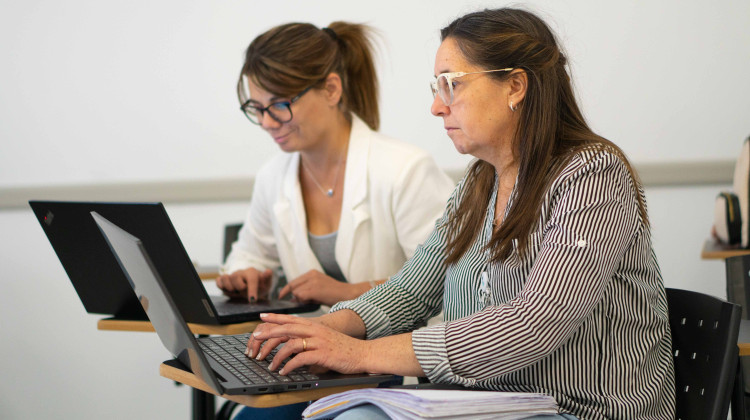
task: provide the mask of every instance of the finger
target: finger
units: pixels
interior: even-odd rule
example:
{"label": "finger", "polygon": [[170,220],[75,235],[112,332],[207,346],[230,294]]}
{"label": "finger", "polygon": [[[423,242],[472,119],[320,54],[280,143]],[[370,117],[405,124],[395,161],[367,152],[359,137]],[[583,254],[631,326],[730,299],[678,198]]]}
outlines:
{"label": "finger", "polygon": [[309,287],[302,287],[294,289],[293,298],[298,302],[307,302],[315,300],[315,293],[311,291]]}
{"label": "finger", "polygon": [[250,336],[247,343],[247,349],[245,353],[248,357],[256,357],[258,354],[261,347],[266,340],[256,338],[254,334],[268,327],[268,324],[262,323],[255,327],[254,332]]}
{"label": "finger", "polygon": [[280,344],[286,341],[286,337],[280,338],[274,338],[266,340],[257,339],[251,336],[247,344],[247,349],[245,353],[248,357],[257,358],[255,359],[261,360],[265,358],[272,350]]}
{"label": "finger", "polygon": [[246,286],[241,276],[236,274],[234,274],[226,277],[225,281],[222,284],[224,285],[224,289],[233,292],[237,292],[244,291]]}
{"label": "finger", "polygon": [[[257,354],[262,344],[262,340],[258,340],[251,334],[247,342],[246,347],[245,355],[249,357],[255,357]],[[258,331],[262,327],[262,323],[261,325],[256,326],[255,331]]]}
{"label": "finger", "polygon": [[255,359],[259,360],[263,360],[276,348],[281,344],[288,341],[288,337],[284,337],[282,338],[274,338],[266,340],[260,348],[257,355],[256,354]]}
{"label": "finger", "polygon": [[309,349],[308,338],[296,338],[286,342],[277,352],[269,366],[269,370],[276,370],[281,364],[284,360],[290,357],[294,354],[305,352],[305,348]]}
{"label": "finger", "polygon": [[285,286],[280,290],[279,297],[281,298],[291,293],[293,297],[296,297],[296,290],[306,282],[309,272],[291,281]]}
{"label": "finger", "polygon": [[286,324],[291,324],[312,325],[312,322],[305,318],[300,317],[295,315],[284,314],[270,313],[261,313],[260,318],[266,323],[277,324],[281,325]]}
{"label": "finger", "polygon": [[241,292],[235,291],[231,291],[223,290],[224,295],[225,295],[228,297],[233,299],[238,298],[244,298],[245,296],[245,294]]}
{"label": "finger", "polygon": [[310,301],[319,302],[325,299],[327,293],[331,293],[331,285],[321,284],[314,280],[312,280],[294,289],[294,295],[297,300],[305,302]]}
{"label": "finger", "polygon": [[279,374],[283,375],[287,375],[296,369],[304,366],[315,365],[318,361],[317,359],[319,355],[314,351],[310,351],[310,345],[308,342],[308,350],[303,352],[299,353],[288,361],[279,371]]}
{"label": "finger", "polygon": [[225,291],[234,291],[235,289],[231,279],[231,275],[224,275],[216,279],[216,286]]}
{"label": "finger", "polygon": [[315,331],[310,325],[294,324],[280,324],[276,325],[270,324],[266,324],[266,328],[253,332],[253,340],[266,341],[274,339],[282,339],[287,340],[313,336]]}
{"label": "finger", "polygon": [[290,284],[286,284],[279,292],[279,299],[282,299],[288,294],[292,291],[291,285]]}
{"label": "finger", "polygon": [[258,297],[258,277],[246,277],[242,280],[244,280],[246,287],[247,298],[249,302],[255,302]]}
{"label": "finger", "polygon": [[223,276],[221,277],[216,279],[216,286],[222,291],[224,295],[231,297],[239,297],[242,295],[240,294],[239,294],[234,290],[227,287],[228,279],[227,277]]}

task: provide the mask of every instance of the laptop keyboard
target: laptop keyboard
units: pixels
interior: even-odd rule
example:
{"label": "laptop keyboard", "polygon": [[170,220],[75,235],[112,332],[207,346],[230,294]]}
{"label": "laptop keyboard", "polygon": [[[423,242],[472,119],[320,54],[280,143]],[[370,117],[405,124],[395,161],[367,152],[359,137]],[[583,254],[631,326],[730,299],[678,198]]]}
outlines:
{"label": "laptop keyboard", "polygon": [[[278,348],[273,350],[263,361],[247,357],[244,353],[247,347],[247,342],[251,335],[251,333],[229,336],[204,337],[197,340],[199,345],[206,355],[214,359],[244,383],[250,385],[279,384],[314,381],[319,379],[318,375],[311,374],[306,367],[296,369],[288,375],[284,376],[268,369],[270,363],[277,352]],[[283,362],[287,363],[288,359]]]}

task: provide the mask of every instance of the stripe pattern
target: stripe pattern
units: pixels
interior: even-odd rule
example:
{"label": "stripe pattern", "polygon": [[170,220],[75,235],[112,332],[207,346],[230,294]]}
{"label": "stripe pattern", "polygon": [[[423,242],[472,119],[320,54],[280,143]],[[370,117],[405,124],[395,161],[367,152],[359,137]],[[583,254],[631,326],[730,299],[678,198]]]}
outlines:
{"label": "stripe pattern", "polygon": [[[674,374],[665,290],[658,264],[652,248],[650,232],[639,214],[636,194],[644,195],[620,158],[611,152],[586,150],[575,155],[545,195],[536,231],[531,232],[527,253],[519,254],[516,243],[510,258],[500,263],[490,263],[484,247],[491,235],[496,191],[490,201],[484,227],[469,250],[456,264],[448,267],[443,264],[446,222],[460,199],[466,180],[459,182],[432,234],[399,272],[383,285],[353,301],[341,302],[333,310],[352,309],[364,320],[368,339],[412,331],[412,342],[418,361],[430,380],[492,390],[547,393],[555,397],[562,411],[584,419],[672,419],[674,415]],[[426,320],[443,310],[445,323],[423,328]],[[508,209],[516,198],[512,192]],[[481,283],[486,272],[487,286]]]}

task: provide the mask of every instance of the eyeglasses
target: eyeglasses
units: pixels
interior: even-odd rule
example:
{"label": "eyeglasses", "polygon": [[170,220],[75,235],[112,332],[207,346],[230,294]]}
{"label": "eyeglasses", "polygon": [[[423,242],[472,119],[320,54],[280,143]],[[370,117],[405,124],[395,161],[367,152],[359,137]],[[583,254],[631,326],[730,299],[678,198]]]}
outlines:
{"label": "eyeglasses", "polygon": [[468,75],[495,72],[505,72],[514,70],[514,68],[505,68],[501,69],[489,70],[473,72],[457,72],[443,73],[437,76],[435,80],[430,82],[433,98],[439,94],[441,99],[446,106],[450,106],[452,104],[454,97],[453,84],[453,80]]}
{"label": "eyeglasses", "polygon": [[264,113],[268,112],[269,116],[276,121],[283,124],[292,120],[293,116],[291,108],[291,105],[297,101],[314,86],[310,86],[288,101],[282,101],[274,102],[265,107],[258,106],[251,103],[252,99],[246,101],[241,105],[241,109],[247,118],[253,123],[260,126]]}

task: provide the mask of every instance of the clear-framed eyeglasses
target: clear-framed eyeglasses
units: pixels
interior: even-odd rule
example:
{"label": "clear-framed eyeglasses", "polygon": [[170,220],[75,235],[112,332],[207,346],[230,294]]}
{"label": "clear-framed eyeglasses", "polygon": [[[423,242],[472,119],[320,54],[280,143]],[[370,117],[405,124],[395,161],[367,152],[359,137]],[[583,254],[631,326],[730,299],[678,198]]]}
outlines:
{"label": "clear-framed eyeglasses", "polygon": [[472,72],[458,72],[442,73],[436,77],[436,80],[430,82],[433,98],[438,95],[446,106],[450,106],[452,104],[454,97],[453,84],[453,80],[467,75],[476,74],[496,72],[508,72],[514,70],[514,68],[506,68],[502,69],[498,69]]}
{"label": "clear-framed eyeglasses", "polygon": [[291,121],[293,118],[293,114],[290,106],[297,101],[313,87],[309,86],[297,95],[288,101],[280,101],[274,102],[265,107],[254,104],[252,99],[247,100],[241,105],[241,109],[247,118],[253,123],[257,125],[260,125],[264,115],[267,112],[272,119],[282,124]]}

